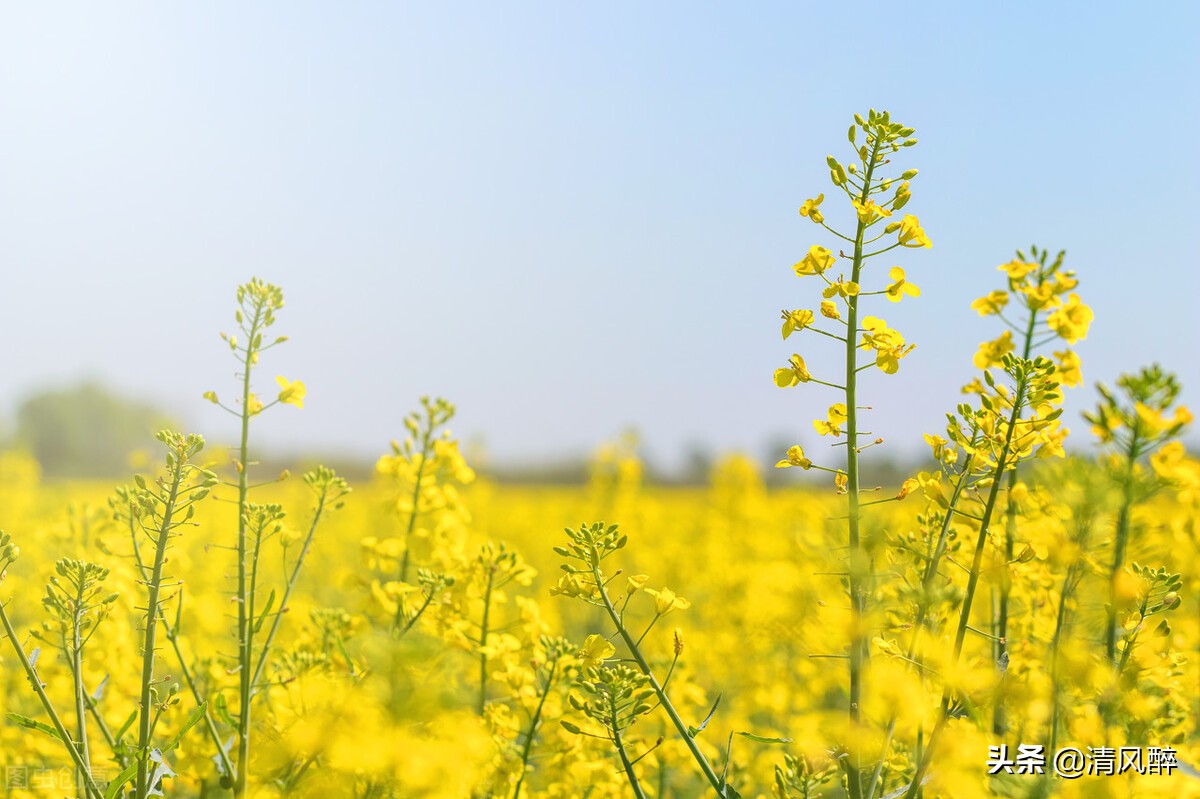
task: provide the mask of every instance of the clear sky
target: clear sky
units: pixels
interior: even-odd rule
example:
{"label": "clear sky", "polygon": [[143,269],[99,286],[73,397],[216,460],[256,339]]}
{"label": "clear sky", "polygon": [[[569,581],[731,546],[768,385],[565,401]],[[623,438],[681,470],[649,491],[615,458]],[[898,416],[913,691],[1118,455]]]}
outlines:
{"label": "clear sky", "polygon": [[[831,244],[795,212],[804,199],[828,188],[827,153],[843,155],[850,116],[873,105],[916,128],[920,144],[902,155],[920,171],[907,210],[918,214],[935,248],[905,255],[901,262],[925,295],[881,314],[918,346],[895,377],[870,377],[865,390],[875,426],[902,454],[944,423],[979,342],[1000,332],[967,308],[971,300],[1000,285],[995,267],[1030,242],[1065,250],[1097,319],[1080,350],[1089,384],[1156,359],[1180,374],[1192,406],[1197,405],[1197,177],[1191,133],[1200,130],[1196,3],[908,3],[893,7],[828,3],[143,3],[111,4],[9,3],[0,12],[0,321],[5,339],[0,400],[10,410],[25,391],[91,376],[174,409],[211,438],[232,439],[230,423],[199,398],[206,389],[233,394],[233,363],[216,334],[232,328],[234,286],[254,274],[283,285],[288,302],[277,326],[292,342],[264,356],[264,385],[278,372],[308,383],[307,408],[264,419],[263,433],[274,445],[382,453],[421,393],[443,394],[460,405],[456,431],[504,461],[584,451],[632,424],[667,463],[690,442],[755,451],[790,431],[811,443],[810,420],[834,399],[815,388],[776,390],[770,375],[797,347],[779,340],[779,309],[813,305],[814,290],[789,268],[813,243]],[[1092,402],[1091,388],[1074,390],[1071,427],[1085,433],[1076,411]]]}

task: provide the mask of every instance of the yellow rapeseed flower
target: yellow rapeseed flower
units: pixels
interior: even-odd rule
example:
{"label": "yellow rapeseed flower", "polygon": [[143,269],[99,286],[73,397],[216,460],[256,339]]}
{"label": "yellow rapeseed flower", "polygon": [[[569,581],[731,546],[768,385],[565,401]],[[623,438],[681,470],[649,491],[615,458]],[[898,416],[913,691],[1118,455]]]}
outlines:
{"label": "yellow rapeseed flower", "polygon": [[783,311],[783,319],[782,334],[784,341],[794,332],[800,331],[812,324],[814,317],[813,311],[801,309],[790,311]]}
{"label": "yellow rapeseed flower", "polygon": [[907,281],[905,272],[900,266],[893,266],[889,272],[889,276],[893,283],[887,287],[886,291],[887,299],[892,302],[900,302],[904,295],[915,297],[919,297],[921,293],[919,287],[913,283]]}
{"label": "yellow rapeseed flower", "polygon": [[616,650],[614,645],[599,634],[590,634],[577,654],[584,667],[596,667],[615,654]]}
{"label": "yellow rapeseed flower", "polygon": [[812,467],[812,461],[806,457],[804,451],[800,445],[794,445],[787,450],[786,459],[778,461],[775,468],[784,468],[796,466],[806,470]]}
{"label": "yellow rapeseed flower", "polygon": [[819,223],[823,222],[823,216],[819,210],[820,205],[824,199],[823,193],[814,199],[807,199],[801,207],[799,212],[802,217],[808,217],[815,223]]}
{"label": "yellow rapeseed flower", "polygon": [[893,215],[891,211],[878,205],[872,200],[868,200],[864,203],[856,199],[852,201],[854,207],[859,221],[863,224],[868,225],[881,218]]}
{"label": "yellow rapeseed flower", "polygon": [[905,215],[902,220],[898,240],[901,245],[914,248],[919,247],[932,248],[932,243],[920,226],[918,217],[911,215]]}
{"label": "yellow rapeseed flower", "polygon": [[823,297],[827,298],[831,298],[836,295],[846,298],[859,295],[860,289],[859,284],[852,281],[838,280],[827,287],[822,293]]}
{"label": "yellow rapeseed flower", "polygon": [[1056,374],[1058,382],[1068,387],[1082,385],[1081,360],[1077,353],[1071,350],[1055,351],[1054,355],[1058,362]]}
{"label": "yellow rapeseed flower", "polygon": [[998,270],[1006,273],[1010,280],[1015,281],[1019,281],[1039,268],[1039,263],[1022,261],[1018,259],[1014,260],[998,267]]}
{"label": "yellow rapeseed flower", "polygon": [[280,391],[277,398],[279,402],[293,405],[299,408],[303,408],[303,402],[306,395],[306,388],[303,382],[299,381],[289,381],[282,376],[276,376],[276,382],[280,387]]}
{"label": "yellow rapeseed flower", "polygon": [[898,370],[898,361],[914,349],[916,345],[906,344],[902,335],[897,331],[888,327],[883,319],[871,315],[863,318],[864,331],[862,340],[859,346],[863,349],[874,349],[876,353],[876,366],[887,374],[895,374]]}
{"label": "yellow rapeseed flower", "polygon": [[1015,348],[1011,331],[1006,330],[1000,336],[993,340],[981,343],[978,350],[973,359],[974,366],[980,369],[988,369],[1001,364],[1001,360],[1004,355],[1013,352]]}
{"label": "yellow rapeseed flower", "polygon": [[1009,300],[1009,294],[1002,290],[995,290],[971,303],[971,308],[977,312],[982,317],[1000,313],[1007,304]]}
{"label": "yellow rapeseed flower", "polygon": [[1073,344],[1086,337],[1091,322],[1094,316],[1093,312],[1087,305],[1083,304],[1077,294],[1071,293],[1064,304],[1048,316],[1046,324],[1069,343]]}
{"label": "yellow rapeseed flower", "polygon": [[833,265],[836,259],[828,249],[818,245],[813,245],[803,259],[792,267],[799,276],[822,274]]}
{"label": "yellow rapeseed flower", "polygon": [[657,615],[663,615],[675,609],[685,610],[691,607],[691,602],[684,598],[676,595],[671,589],[665,587],[661,590],[645,589],[646,593],[655,597],[656,603],[655,609]]}
{"label": "yellow rapeseed flower", "polygon": [[776,385],[782,388],[787,388],[811,380],[811,375],[807,369],[803,358],[797,354],[793,354],[790,359],[790,366],[778,369],[774,372],[774,378]]}
{"label": "yellow rapeseed flower", "polygon": [[816,431],[821,435],[832,435],[839,438],[841,434],[841,426],[847,419],[847,406],[842,403],[837,403],[829,407],[827,414],[827,420],[814,420],[813,424]]}

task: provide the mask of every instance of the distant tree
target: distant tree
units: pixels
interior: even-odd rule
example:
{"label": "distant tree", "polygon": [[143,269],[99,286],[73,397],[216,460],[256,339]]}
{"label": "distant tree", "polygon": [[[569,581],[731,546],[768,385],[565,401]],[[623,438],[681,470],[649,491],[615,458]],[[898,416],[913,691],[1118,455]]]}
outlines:
{"label": "distant tree", "polygon": [[154,445],[154,433],[164,427],[173,426],[166,414],[150,405],[118,396],[95,382],[87,382],[74,387],[37,392],[23,399],[17,409],[15,443],[32,454],[41,465],[45,476],[52,478],[117,478],[128,474],[130,455]]}

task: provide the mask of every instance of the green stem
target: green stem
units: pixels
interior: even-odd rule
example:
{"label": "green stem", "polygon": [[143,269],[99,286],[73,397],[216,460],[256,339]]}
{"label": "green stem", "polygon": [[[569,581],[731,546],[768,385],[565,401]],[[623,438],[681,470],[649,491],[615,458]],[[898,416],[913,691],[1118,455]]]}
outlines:
{"label": "green stem", "polygon": [[249,482],[249,434],[252,366],[254,362],[254,349],[263,315],[263,304],[256,301],[247,337],[242,376],[242,399],[238,473],[238,523],[237,546],[238,567],[237,588],[237,621],[239,652],[238,660],[239,676],[239,709],[237,735],[238,751],[234,793],[241,799],[248,797],[248,784],[252,685],[252,643],[247,570],[247,526],[246,511]]}
{"label": "green stem", "polygon": [[611,620],[641,671],[648,679],[650,686],[709,783],[719,797],[726,797],[723,783],[700,749],[655,676],[644,656],[623,623],[621,618],[607,593],[598,565],[592,565],[592,573],[603,604]]}
{"label": "green stem", "polygon": [[[421,448],[421,460],[418,466],[411,499],[411,509],[404,537],[404,550],[399,571],[399,582],[406,582],[410,559],[410,550],[412,538],[418,516],[421,486],[430,452],[430,446],[434,428],[433,420],[431,416],[428,425],[423,434]],[[400,610],[398,610],[394,626],[398,627],[400,623]]]}
{"label": "green stem", "polygon": [[[994,634],[996,638],[994,650],[994,660],[999,662],[1006,650],[1007,645],[1011,580],[1006,570],[1000,582],[998,609]],[[1017,504],[1011,498],[1018,481],[1018,470],[1014,467],[1007,476],[1007,502],[1005,510],[1005,563],[1013,562],[1018,524]],[[999,736],[1004,734],[1007,725],[1003,693],[998,693],[993,712],[993,734]],[[1022,358],[1028,361],[1032,352],[1034,331],[1037,323],[1037,311],[1031,309],[1027,326],[1024,332]],[[1001,686],[1005,682],[1002,677]]]}
{"label": "green stem", "polygon": [[251,681],[252,685],[257,685],[261,677],[272,645],[281,623],[287,603],[296,584],[305,559],[309,551],[326,502],[326,494],[322,493],[318,499],[318,503],[305,540],[285,586],[280,603],[274,614],[270,628],[261,646]]}
{"label": "green stem", "polygon": [[392,628],[396,638],[400,638],[407,634],[418,621],[433,601],[439,588],[432,586],[426,595],[422,604],[406,622],[403,627],[398,629]]}
{"label": "green stem", "polygon": [[480,629],[480,666],[479,670],[480,688],[477,712],[482,716],[486,708],[487,687],[487,656],[485,651],[489,635],[489,622],[491,598],[495,574],[495,567],[491,564],[485,564],[488,570],[486,587],[483,599],[483,610]]}
{"label": "green stem", "polygon": [[90,697],[85,695],[86,706],[88,711],[113,755],[114,760],[122,770],[127,763],[127,758],[118,752],[116,741],[111,730],[99,712],[97,702]]}
{"label": "green stem", "polygon": [[1132,650],[1135,646],[1141,624],[1145,621],[1147,608],[1149,600],[1149,593],[1148,591],[1139,609],[1140,618],[1132,633],[1125,642],[1120,660],[1117,666],[1117,676],[1120,677],[1128,663]]}
{"label": "green stem", "polygon": [[619,732],[616,732],[614,727],[614,734],[613,741],[622,764],[624,771],[637,799],[646,799],[646,795],[641,787],[639,782],[633,769],[633,765],[628,756]]}
{"label": "green stem", "polygon": [[[64,745],[77,769],[86,771],[87,767],[64,724],[49,699],[32,663],[17,640],[17,635],[6,612],[4,605],[0,602],[0,624],[14,649],[29,681],[47,714],[51,720],[60,740]],[[90,779],[85,786],[87,796],[93,799],[104,799],[97,787]]]}
{"label": "green stem", "polygon": [[513,793],[512,799],[519,799],[528,767],[529,758],[531,754],[533,742],[537,732],[546,699],[553,687],[557,661],[551,661],[545,685],[527,731],[521,757],[521,768],[519,777]]}
{"label": "green stem", "polygon": [[184,474],[185,458],[182,449],[176,453],[168,494],[164,501],[162,520],[158,527],[155,545],[155,554],[148,585],[148,594],[146,612],[141,685],[137,780],[135,786],[137,799],[146,799],[153,787],[150,783],[149,760],[153,713],[152,699],[158,624],[161,613],[160,598],[166,552],[173,527],[173,519],[180,486]]}
{"label": "green stem", "polygon": [[[160,612],[160,623],[163,627],[164,636],[171,645],[185,683],[191,692],[197,707],[205,706],[203,721],[210,738],[214,746],[224,774],[232,779],[235,771],[219,735],[213,720],[178,641],[178,632],[164,614]],[[132,514],[129,518],[129,527],[134,546],[136,563],[144,581],[149,581],[149,573],[140,558],[138,536]],[[94,701],[88,704],[110,746],[116,746],[102,719],[96,710]]]}
{"label": "green stem", "polygon": [[[860,525],[860,482],[858,441],[857,360],[857,343],[855,338],[858,315],[858,296],[847,297],[847,333],[845,349],[845,402],[847,410],[846,430],[848,443],[846,447],[848,520],[848,577],[852,623],[849,657],[849,716],[853,726],[861,723],[862,681],[869,655],[868,638],[864,627],[872,568],[868,554],[862,549]],[[861,768],[856,755],[854,763],[849,756],[842,759],[847,776],[847,787],[851,799],[864,799]],[[863,241],[867,225],[859,219],[856,232],[851,281],[857,284],[865,261]],[[869,199],[872,175],[877,163],[880,141],[876,138],[864,175],[860,203]]]}
{"label": "green stem", "polygon": [[1056,746],[1060,714],[1061,694],[1059,688],[1059,651],[1063,632],[1066,624],[1067,612],[1067,606],[1072,590],[1075,573],[1074,564],[1068,571],[1061,588],[1055,628],[1050,645],[1051,687],[1052,711],[1047,752],[1056,752]]}
{"label": "green stem", "polygon": [[84,581],[80,580],[73,610],[72,620],[71,667],[73,680],[77,733],[76,744],[86,769],[77,772],[77,783],[81,791],[86,791],[86,784],[91,781],[91,761],[87,736],[87,705],[82,673],[83,657],[83,645],[81,634],[82,611],[84,600]]}
{"label": "green stem", "polygon": [[[956,631],[951,668],[957,665],[962,651],[974,597],[982,569],[983,555],[992,518],[1010,453],[1013,436],[1028,386],[1028,377],[1021,379],[1016,387],[1004,442],[998,456],[980,525],[973,561]],[[949,718],[950,706],[950,689],[943,689],[941,712],[933,730],[912,782],[904,799],[914,799],[922,784],[939,736]]]}
{"label": "green stem", "polygon": [[[973,456],[968,456],[960,473],[944,516],[938,538],[926,566],[922,581],[922,591],[915,620],[913,626],[913,636],[909,644],[907,659],[921,669],[923,665],[918,648],[921,630],[925,625],[930,608],[930,597],[946,548],[950,526],[970,472]],[[867,786],[866,799],[873,799],[876,787],[878,786],[887,752],[894,734],[897,718],[894,714],[889,721],[884,744],[881,750],[882,756],[876,764]]]}
{"label": "green stem", "polygon": [[1133,489],[1138,443],[1138,427],[1135,425],[1127,452],[1126,468],[1123,482],[1122,501],[1118,516],[1114,545],[1113,563],[1110,569],[1109,580],[1111,597],[1107,614],[1106,635],[1106,654],[1109,661],[1116,664],[1117,622],[1116,597],[1113,588],[1118,575],[1124,564],[1128,542],[1132,509],[1134,502]]}

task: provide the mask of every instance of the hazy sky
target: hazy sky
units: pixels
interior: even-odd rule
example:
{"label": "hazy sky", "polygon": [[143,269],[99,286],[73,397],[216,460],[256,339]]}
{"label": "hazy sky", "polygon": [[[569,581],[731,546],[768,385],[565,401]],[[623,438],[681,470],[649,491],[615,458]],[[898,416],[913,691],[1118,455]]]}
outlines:
{"label": "hazy sky", "polygon": [[[804,199],[828,188],[827,153],[844,155],[851,114],[881,107],[917,129],[920,145],[903,153],[904,165],[920,168],[911,204],[935,246],[897,259],[925,292],[920,300],[879,310],[919,346],[896,376],[866,381],[873,428],[905,453],[957,403],[977,344],[1000,330],[968,309],[969,301],[1000,285],[996,266],[1030,243],[1065,249],[1097,318],[1080,350],[1089,384],[1156,359],[1178,372],[1197,405],[1197,192],[1191,132],[1198,131],[1196,3],[910,3],[865,15],[838,3],[252,3],[6,4],[0,14],[0,321],[6,338],[0,399],[9,410],[25,391],[91,376],[175,409],[211,438],[232,438],[232,425],[199,398],[207,388],[233,395],[233,362],[216,334],[231,329],[235,285],[254,274],[283,285],[288,301],[277,326],[292,342],[264,356],[264,389],[278,372],[308,383],[307,408],[281,410],[264,421],[263,434],[273,445],[382,452],[422,393],[444,394],[461,408],[455,431],[505,460],[583,451],[633,424],[663,461],[691,442],[754,450],[789,430],[811,443],[811,422],[834,398],[818,389],[776,390],[770,375],[798,347],[779,340],[779,309],[814,305],[814,289],[789,268],[814,243],[831,244],[795,212]],[[1094,400],[1090,387],[1073,392],[1070,426],[1085,433],[1076,411]],[[819,363],[824,343],[814,337],[797,345]]]}

